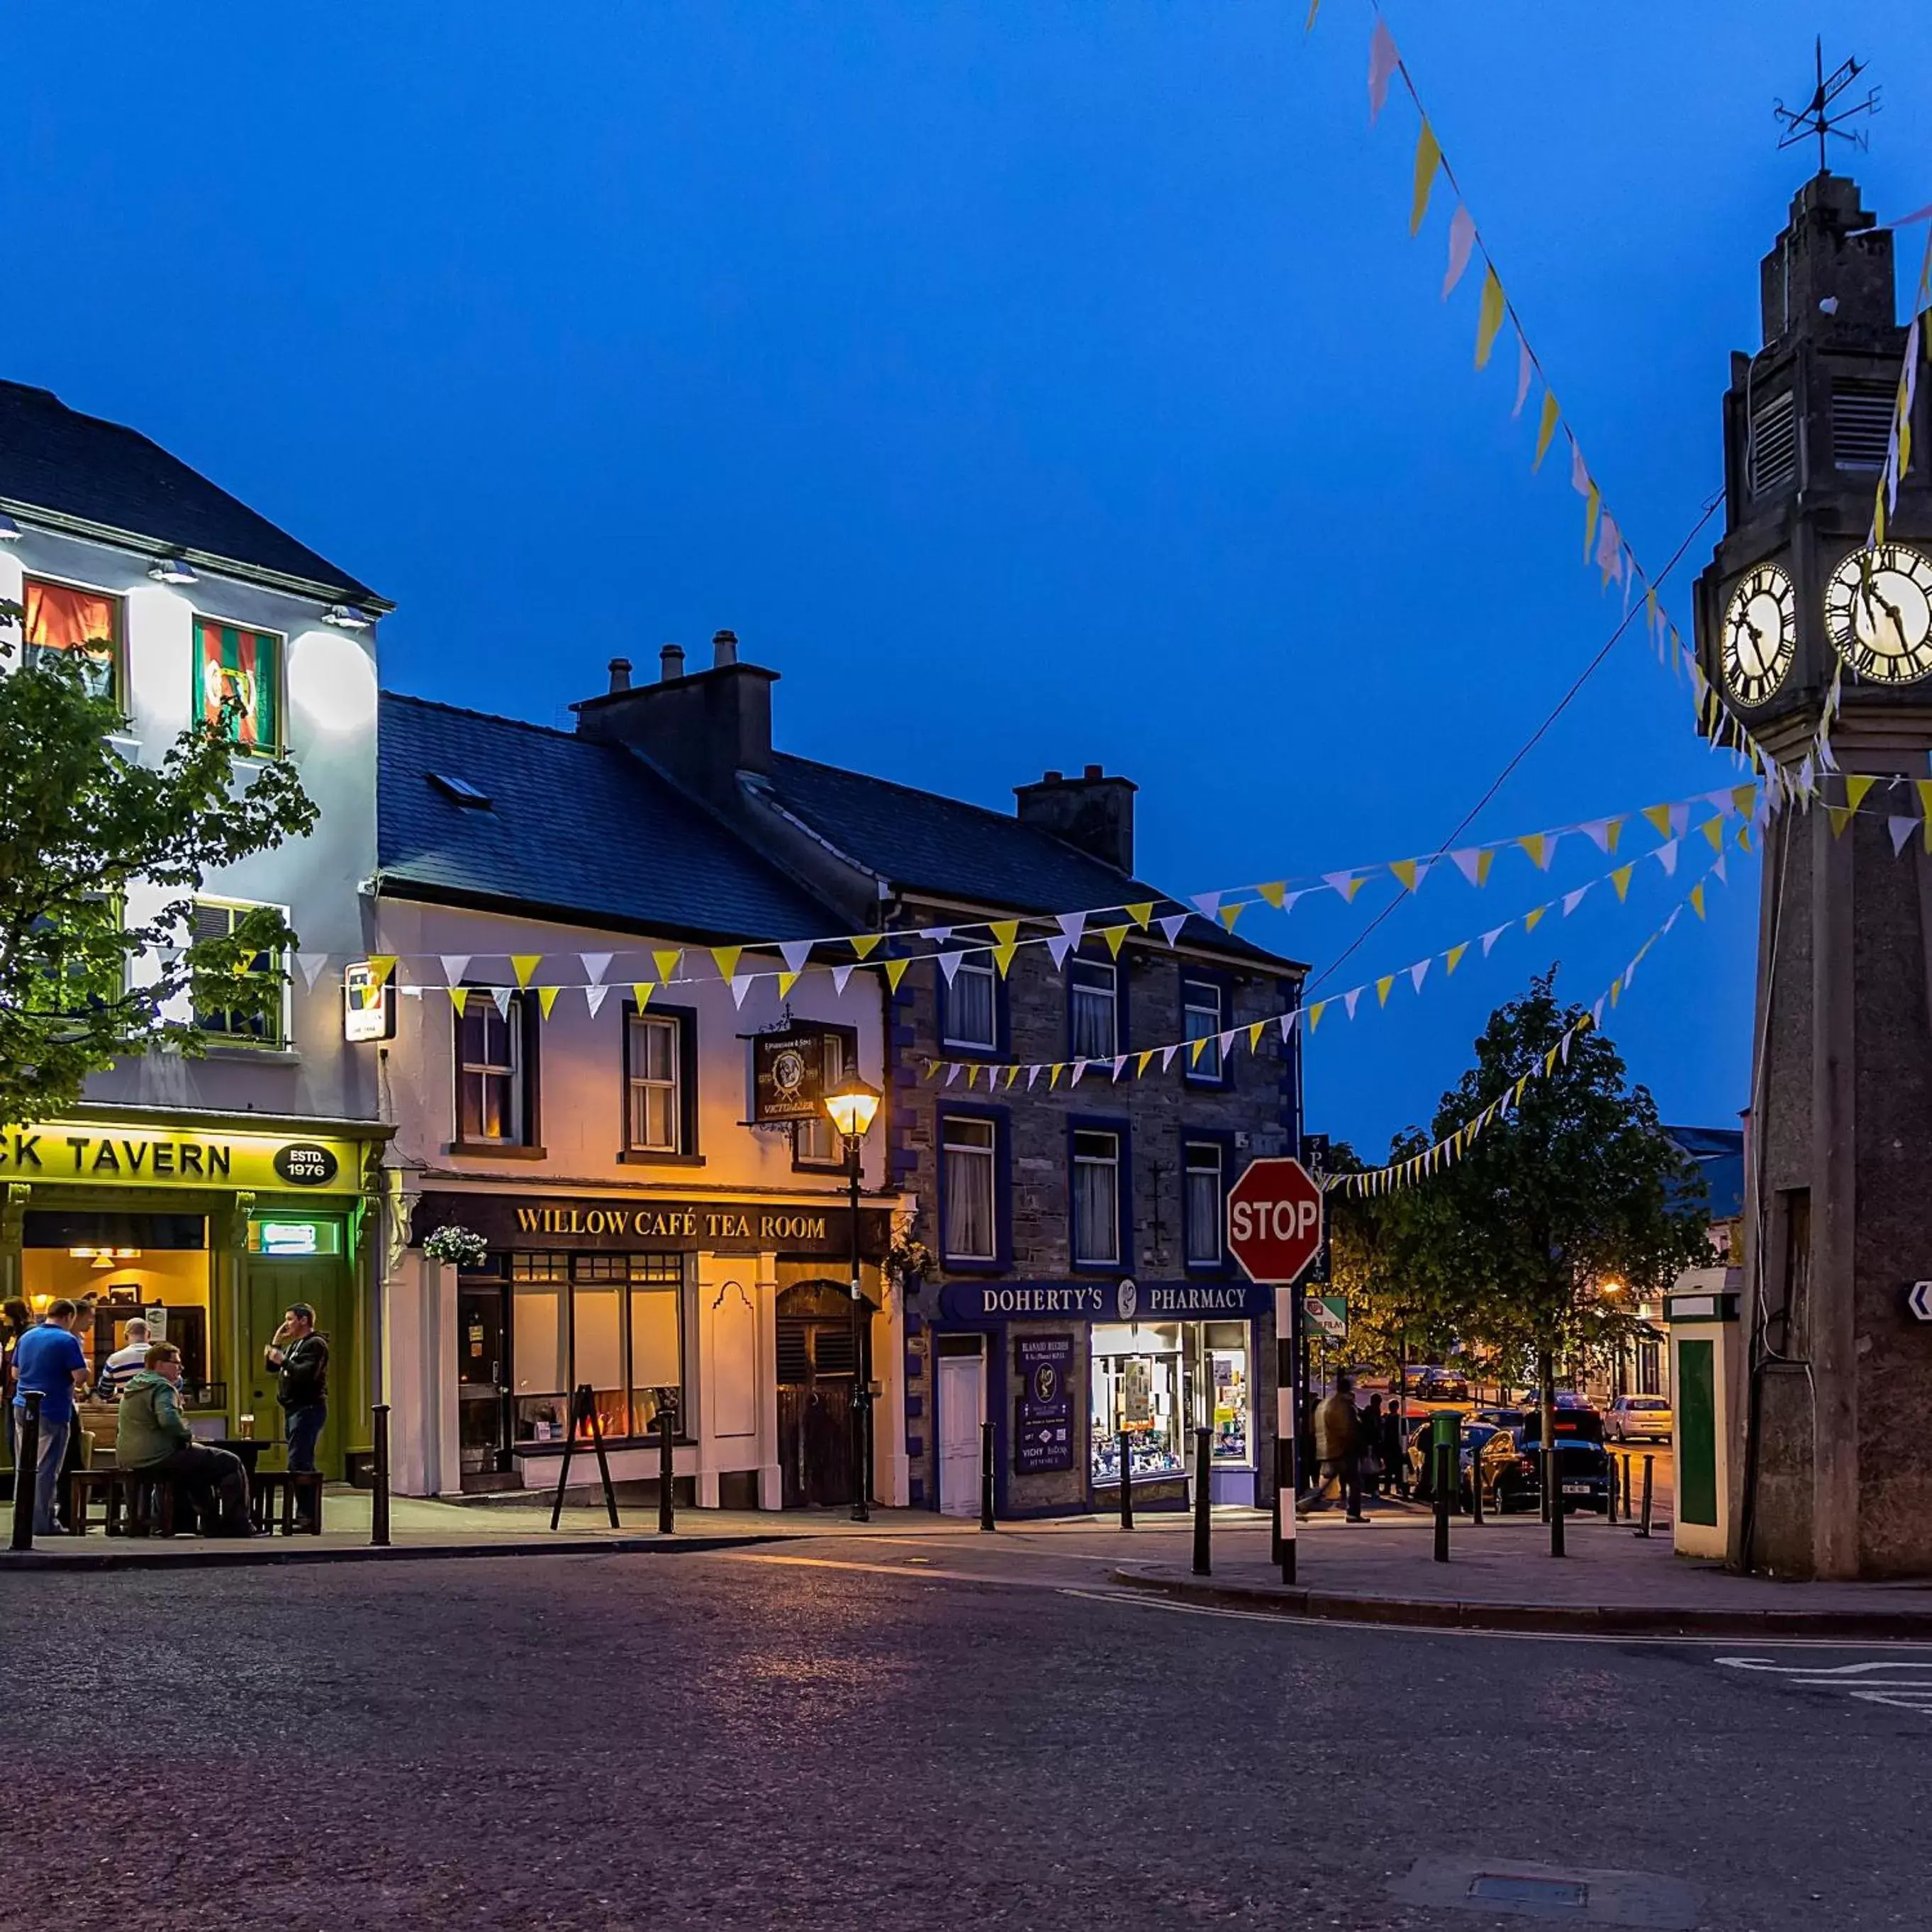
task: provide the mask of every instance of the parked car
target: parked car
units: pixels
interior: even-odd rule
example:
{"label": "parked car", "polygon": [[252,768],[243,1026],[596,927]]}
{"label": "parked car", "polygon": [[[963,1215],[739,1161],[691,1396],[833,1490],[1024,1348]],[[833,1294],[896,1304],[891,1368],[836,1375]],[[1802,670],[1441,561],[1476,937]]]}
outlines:
{"label": "parked car", "polygon": [[1655,1396],[1626,1395],[1616,1398],[1605,1417],[1606,1432],[1610,1439],[1621,1442],[1638,1438],[1668,1442],[1674,1432],[1674,1416],[1668,1400]]}
{"label": "parked car", "polygon": [[[1586,1408],[1558,1408],[1554,1418],[1556,1474],[1565,1510],[1584,1508],[1607,1515],[1610,1505],[1613,1478],[1609,1456],[1603,1444],[1603,1420],[1595,1411]],[[1533,1415],[1523,1429],[1515,1432],[1521,1462],[1516,1484],[1540,1506],[1543,1463],[1540,1416]]]}

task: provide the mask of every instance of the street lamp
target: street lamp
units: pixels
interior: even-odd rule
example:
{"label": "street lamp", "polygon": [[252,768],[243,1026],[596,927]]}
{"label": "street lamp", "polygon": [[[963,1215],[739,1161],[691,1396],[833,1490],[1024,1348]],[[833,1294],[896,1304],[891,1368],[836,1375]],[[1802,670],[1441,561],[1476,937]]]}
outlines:
{"label": "street lamp", "polygon": [[854,1330],[855,1383],[853,1411],[857,1481],[851,1516],[854,1521],[868,1522],[872,1460],[870,1324],[866,1317],[861,1284],[860,1198],[862,1145],[882,1100],[880,1091],[855,1073],[849,1073],[824,1096],[822,1103],[833,1126],[844,1140],[849,1191],[850,1222],[850,1288]]}

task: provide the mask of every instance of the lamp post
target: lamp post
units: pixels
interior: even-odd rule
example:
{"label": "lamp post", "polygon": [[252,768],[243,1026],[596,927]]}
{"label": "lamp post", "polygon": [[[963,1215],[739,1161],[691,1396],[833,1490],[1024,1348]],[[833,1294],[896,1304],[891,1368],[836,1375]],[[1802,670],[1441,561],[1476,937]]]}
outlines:
{"label": "lamp post", "polygon": [[844,1142],[849,1190],[850,1226],[850,1292],[854,1329],[855,1376],[853,1410],[856,1481],[852,1520],[868,1522],[872,1466],[870,1325],[861,1286],[860,1199],[862,1145],[882,1099],[880,1090],[854,1073],[849,1073],[822,1100],[826,1112]]}

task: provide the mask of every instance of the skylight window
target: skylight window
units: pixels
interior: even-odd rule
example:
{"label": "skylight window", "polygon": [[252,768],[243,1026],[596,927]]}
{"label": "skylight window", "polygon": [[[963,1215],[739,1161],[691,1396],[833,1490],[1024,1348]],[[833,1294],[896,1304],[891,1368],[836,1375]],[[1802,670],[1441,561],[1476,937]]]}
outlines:
{"label": "skylight window", "polygon": [[490,808],[492,802],[489,796],[464,778],[432,771],[426,775],[428,782],[459,807],[481,810]]}

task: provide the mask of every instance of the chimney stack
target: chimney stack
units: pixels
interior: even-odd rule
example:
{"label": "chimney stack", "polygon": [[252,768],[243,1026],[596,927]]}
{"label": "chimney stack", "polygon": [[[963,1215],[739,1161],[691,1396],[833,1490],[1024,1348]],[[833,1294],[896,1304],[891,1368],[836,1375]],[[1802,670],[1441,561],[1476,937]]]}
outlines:
{"label": "chimney stack", "polygon": [[1015,788],[1018,818],[1124,873],[1132,874],[1134,854],[1133,798],[1137,786],[1124,777],[1107,777],[1100,765],[1089,764],[1080,778],[1069,780],[1057,770],[1048,770],[1040,782]]}
{"label": "chimney stack", "polygon": [[660,681],[667,682],[681,678],[685,675],[686,656],[682,646],[674,643],[667,644],[662,648],[660,654]]}
{"label": "chimney stack", "polygon": [[610,693],[625,692],[631,688],[632,663],[627,658],[613,658],[608,663],[608,689]]}
{"label": "chimney stack", "polygon": [[714,668],[721,668],[738,663],[738,641],[735,631],[722,628],[715,633],[712,640],[714,654]]}

